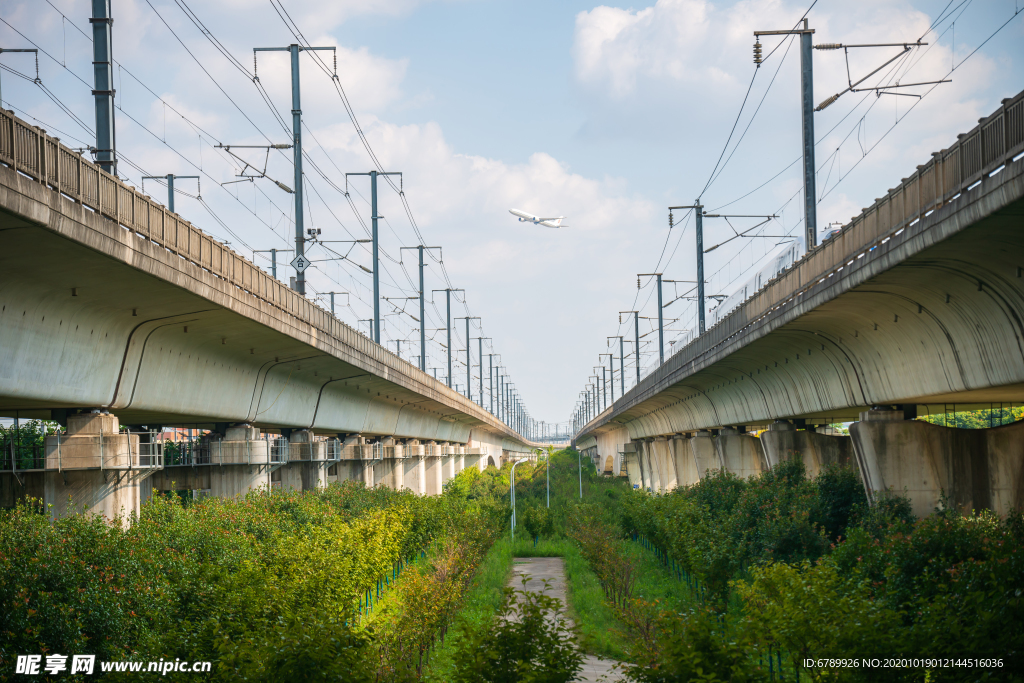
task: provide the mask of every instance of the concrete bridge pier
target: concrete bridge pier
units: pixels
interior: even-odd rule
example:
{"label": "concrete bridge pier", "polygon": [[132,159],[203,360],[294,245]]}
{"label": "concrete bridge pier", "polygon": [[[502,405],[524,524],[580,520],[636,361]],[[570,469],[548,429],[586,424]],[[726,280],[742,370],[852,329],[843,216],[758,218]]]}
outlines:
{"label": "concrete bridge pier", "polygon": [[435,441],[431,441],[426,444],[426,455],[424,459],[425,478],[424,491],[423,495],[437,495],[441,493],[443,486],[443,457],[441,453],[442,446]]}
{"label": "concrete bridge pier", "polygon": [[463,468],[474,468],[481,472],[484,469],[486,457],[482,455],[483,449],[484,448],[478,447],[466,449],[467,453],[463,457]]}
{"label": "concrete bridge pier", "polygon": [[640,463],[642,485],[644,489],[653,493],[659,492],[661,483],[654,465],[654,459],[652,455],[653,447],[653,439],[649,438],[637,441],[637,446]]}
{"label": "concrete bridge pier", "polygon": [[690,443],[690,438],[683,435],[677,435],[669,439],[679,486],[690,486],[700,481],[700,476]]}
{"label": "concrete bridge pier", "polygon": [[406,440],[403,450],[404,458],[402,462],[404,471],[403,476],[404,486],[418,495],[424,495],[425,491],[425,447],[416,439]]}
{"label": "concrete bridge pier", "polygon": [[906,419],[902,410],[874,409],[860,413],[860,421],[851,425],[850,431],[867,496],[873,505],[890,491],[910,498],[914,514],[919,517],[927,516],[943,505],[941,498],[944,492],[948,504],[966,513],[974,510],[989,509],[1003,517],[1024,502],[1024,422],[986,429],[957,429]]}
{"label": "concrete bridge pier", "polygon": [[645,485],[641,460],[641,447],[640,442],[634,441],[630,441],[622,445],[622,456],[628,480],[635,487],[639,487],[645,490]]}
{"label": "concrete bridge pier", "polygon": [[406,488],[405,479],[406,448],[404,443],[398,443],[392,438],[393,445],[393,485],[396,490],[400,491]]}
{"label": "concrete bridge pier", "polygon": [[138,434],[121,433],[118,418],[110,413],[96,411],[68,416],[67,435],[48,435],[45,440],[45,465],[43,499],[53,519],[80,512],[104,515],[109,518],[139,512],[143,496],[141,490],[150,484],[143,481],[154,472],[152,468],[140,469],[139,453],[140,439]]}
{"label": "concrete bridge pier", "polygon": [[671,443],[667,437],[657,437],[650,444],[653,462],[659,475],[660,491],[667,492],[676,488],[679,484]]}
{"label": "concrete bridge pier", "polygon": [[808,478],[815,478],[829,464],[857,466],[853,454],[853,443],[849,437],[823,434],[811,430],[799,429],[792,423],[784,420],[778,420],[759,436],[769,468],[783,461],[798,459],[804,461]]}
{"label": "concrete bridge pier", "polygon": [[[269,438],[262,437],[259,429],[247,424],[228,427],[223,435],[209,434],[201,441],[199,458],[209,460],[204,468],[210,470],[209,495],[229,499],[245,496],[250,490],[271,487],[271,452],[273,448]],[[181,476],[182,471],[193,468],[185,467],[174,467],[163,470],[163,484],[169,484],[168,477]],[[206,451],[206,458],[202,458],[202,451]]]}
{"label": "concrete bridge pier", "polygon": [[768,469],[767,462],[762,444],[758,438],[745,432],[745,428],[730,428],[722,428],[716,438],[715,443],[723,468],[738,477],[745,479],[751,476],[756,476]]}
{"label": "concrete bridge pier", "polygon": [[697,471],[698,479],[703,478],[710,472],[721,469],[723,465],[711,432],[707,430],[702,430],[696,432],[689,440],[690,447]]}
{"label": "concrete bridge pier", "polygon": [[317,440],[314,433],[310,430],[294,430],[289,436],[289,454],[290,466],[295,468],[299,477],[298,488],[303,491],[321,489],[327,487],[327,469],[329,465],[327,461],[331,454],[330,449],[331,444],[327,441]]}

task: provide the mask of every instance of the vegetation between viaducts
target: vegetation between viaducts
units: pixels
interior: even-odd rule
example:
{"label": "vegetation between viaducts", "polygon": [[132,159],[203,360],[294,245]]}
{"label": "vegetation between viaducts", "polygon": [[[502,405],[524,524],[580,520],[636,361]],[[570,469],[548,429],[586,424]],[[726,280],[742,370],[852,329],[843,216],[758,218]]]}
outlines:
{"label": "vegetation between viaducts", "polygon": [[214,680],[398,681],[418,678],[434,644],[444,636],[478,564],[508,519],[507,470],[465,471],[448,483],[444,495],[427,497],[349,482],[318,491],[281,493],[253,492],[239,500],[207,498],[185,504],[176,496],[155,496],[135,518],[111,522],[95,516],[76,515],[53,521],[31,501],[0,513],[0,680],[14,680],[14,660],[18,654],[93,654],[104,661],[211,660]]}
{"label": "vegetation between viaducts", "polygon": [[[786,676],[783,680],[846,681],[943,681],[1024,680],[1019,668],[1024,650],[1024,592],[1024,519],[1018,511],[1004,521],[988,512],[965,516],[949,506],[924,519],[914,520],[907,499],[892,495],[869,508],[856,472],[830,467],[814,480],[806,478],[803,463],[792,460],[745,481],[727,473],[711,473],[696,485],[658,496],[632,491],[622,499],[620,527],[600,521],[608,515],[580,507],[571,528],[633,633],[633,681],[702,681],[700,672],[714,672],[717,681],[749,681]],[[630,563],[614,539],[631,536],[658,558],[662,571],[687,588],[690,601],[660,610],[636,609],[643,601],[630,595]],[[941,657],[998,659],[1003,664],[985,668],[915,666],[901,669],[805,667],[805,661],[884,658],[932,659]]]}
{"label": "vegetation between viaducts", "polygon": [[[84,515],[52,521],[31,504],[0,512],[0,680],[12,680],[16,654],[89,653],[103,660],[209,660],[212,680],[282,681],[569,681],[572,669],[546,656],[552,649],[571,665],[579,650],[624,660],[630,681],[1023,681],[1024,517],[1018,512],[1003,520],[988,513],[965,516],[949,507],[916,521],[905,499],[893,494],[869,508],[856,473],[833,467],[811,480],[800,462],[787,462],[748,480],[711,472],[696,485],[658,496],[635,490],[622,478],[602,476],[573,450],[517,468],[517,535],[510,540],[509,468],[465,471],[447,483],[442,496],[426,497],[351,482],[307,493],[253,493],[241,500],[206,499],[185,504],[175,496],[156,496],[136,519],[110,523]],[[564,556],[569,623],[548,619],[533,639],[521,622],[563,607],[524,597],[513,599],[505,588],[516,556]],[[1001,668],[818,668],[805,660],[877,658],[997,658]]]}

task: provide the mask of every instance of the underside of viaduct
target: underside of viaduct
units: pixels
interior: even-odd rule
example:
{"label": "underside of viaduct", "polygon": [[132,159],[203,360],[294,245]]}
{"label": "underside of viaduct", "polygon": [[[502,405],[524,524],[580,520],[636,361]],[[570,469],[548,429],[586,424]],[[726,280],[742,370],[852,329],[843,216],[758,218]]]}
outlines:
{"label": "underside of viaduct", "polygon": [[[435,494],[462,467],[499,465],[504,457],[531,453],[535,446],[481,407],[378,345],[287,288],[226,247],[4,111],[0,125],[0,228],[0,416],[53,419],[68,427],[59,453],[56,435],[48,437],[46,449],[28,469],[7,457],[1,469],[3,503],[33,493],[51,502],[64,498],[70,487],[89,508],[109,514],[137,508],[149,488],[182,488],[233,496],[260,486],[309,488],[347,477]],[[205,435],[180,462],[159,455],[145,434],[166,426],[187,427]],[[176,465],[207,466],[204,475]]]}

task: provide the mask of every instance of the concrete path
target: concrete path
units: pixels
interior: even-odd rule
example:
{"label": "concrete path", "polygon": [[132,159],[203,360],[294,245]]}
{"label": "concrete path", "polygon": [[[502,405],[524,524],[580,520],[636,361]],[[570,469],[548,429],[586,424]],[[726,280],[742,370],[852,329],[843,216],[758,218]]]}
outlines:
{"label": "concrete path", "polygon": [[[567,604],[564,562],[562,558],[514,558],[512,575],[509,584],[513,588],[522,589],[522,579],[525,575],[531,579],[527,584],[526,590],[542,593],[551,597],[561,600],[563,604]],[[611,683],[625,680],[621,674],[613,670],[614,660],[603,659],[592,655],[585,655],[581,671],[574,680],[580,683]],[[549,584],[546,589],[543,582],[546,578]]]}

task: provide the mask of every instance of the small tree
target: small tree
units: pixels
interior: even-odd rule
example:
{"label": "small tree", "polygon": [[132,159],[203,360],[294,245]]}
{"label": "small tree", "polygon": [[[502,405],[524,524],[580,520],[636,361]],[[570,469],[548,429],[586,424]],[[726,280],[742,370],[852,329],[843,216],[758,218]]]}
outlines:
{"label": "small tree", "polygon": [[581,669],[583,656],[577,646],[575,629],[565,617],[561,601],[546,595],[525,590],[527,578],[523,578],[524,591],[506,587],[503,605],[489,627],[476,634],[470,634],[455,655],[457,674],[454,683],[569,683]]}
{"label": "small tree", "polygon": [[540,536],[549,536],[553,531],[553,519],[549,509],[546,507],[541,507],[533,505],[526,505],[519,514],[523,526],[531,538],[533,538],[535,546]]}

